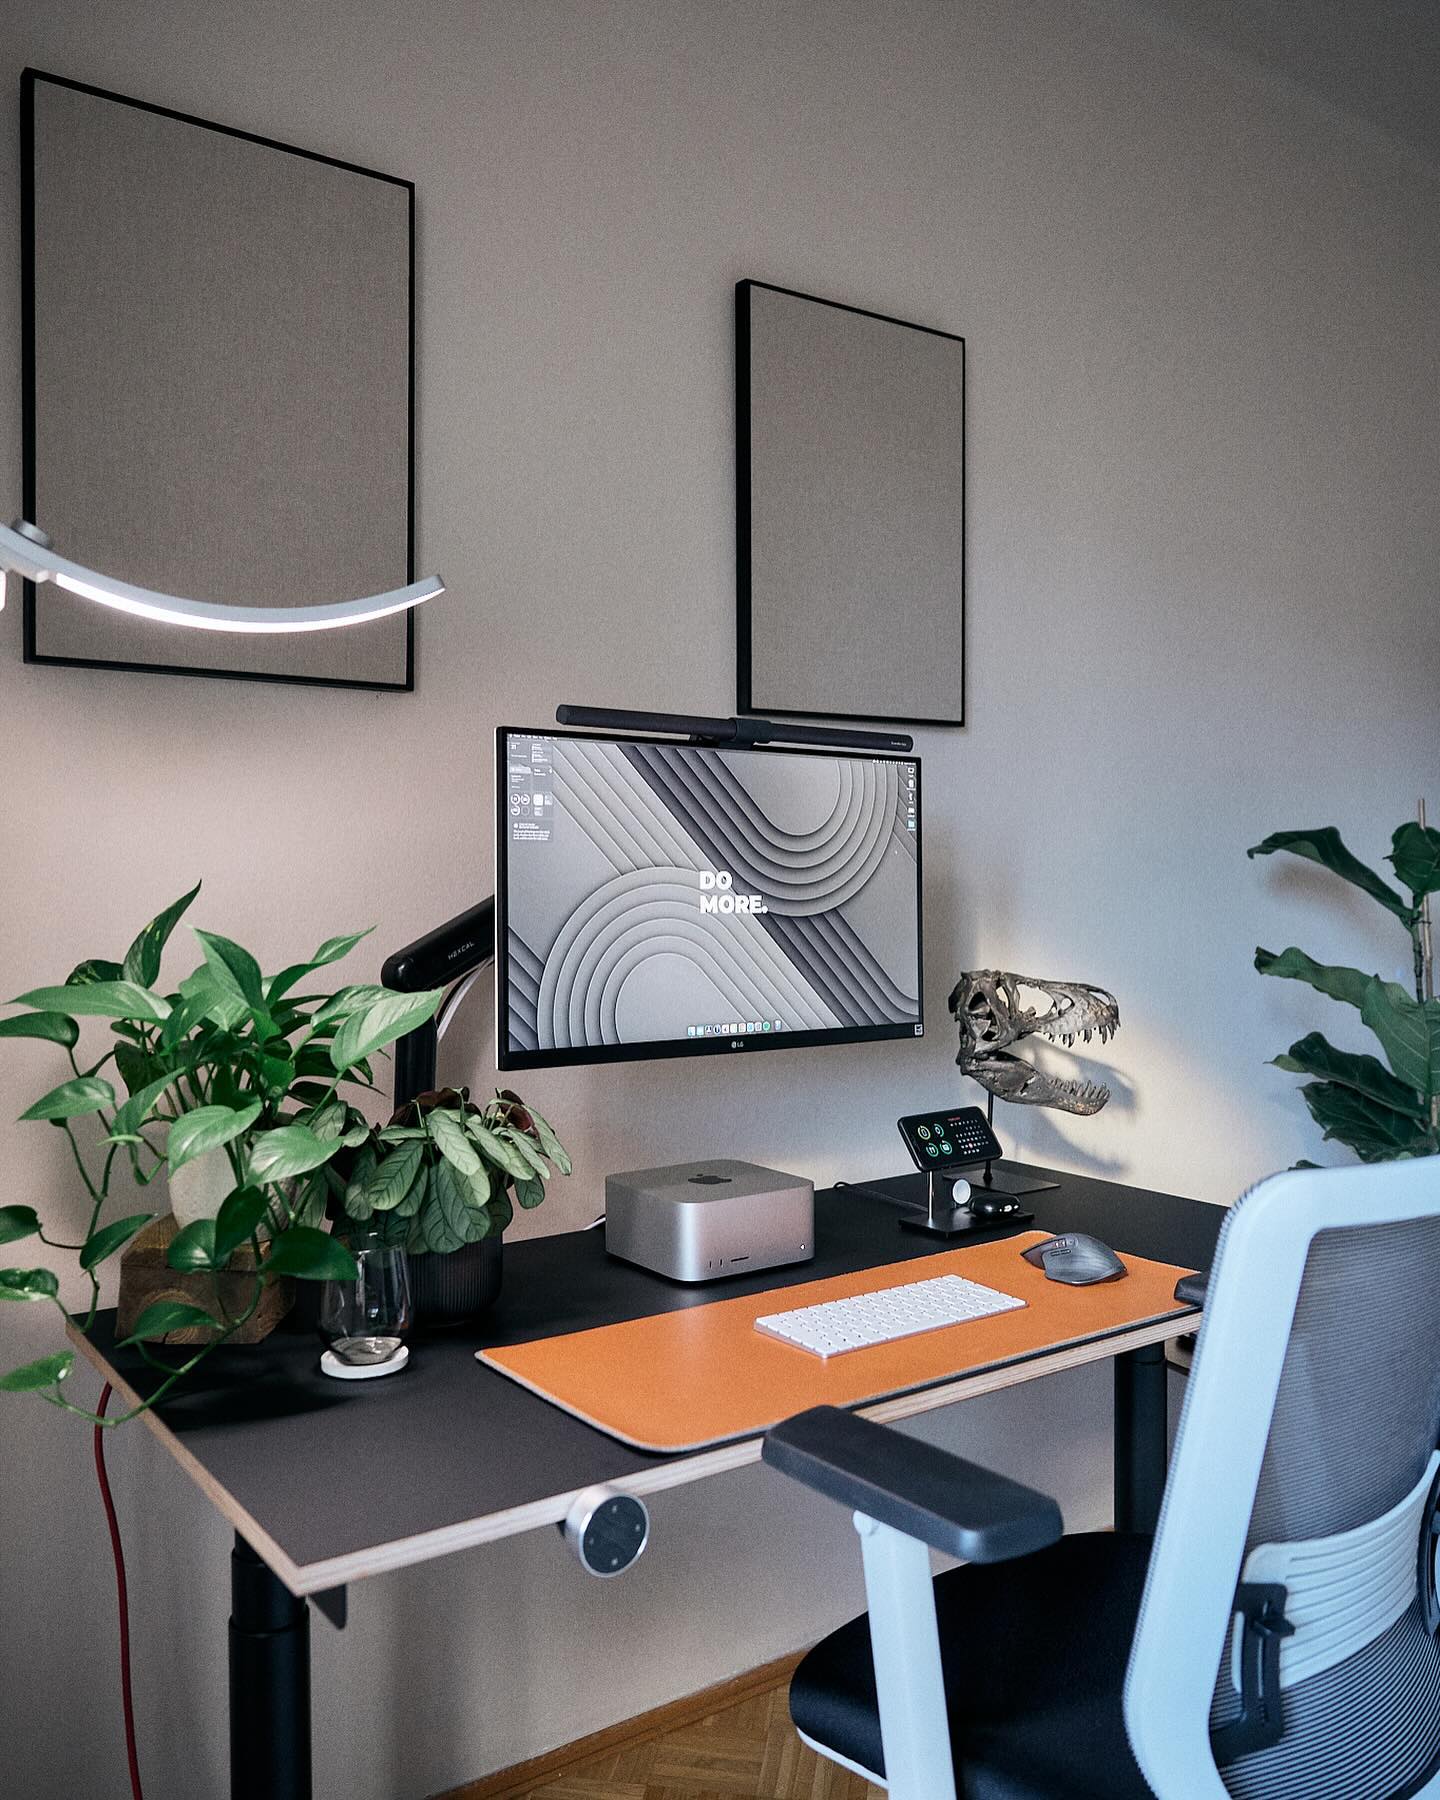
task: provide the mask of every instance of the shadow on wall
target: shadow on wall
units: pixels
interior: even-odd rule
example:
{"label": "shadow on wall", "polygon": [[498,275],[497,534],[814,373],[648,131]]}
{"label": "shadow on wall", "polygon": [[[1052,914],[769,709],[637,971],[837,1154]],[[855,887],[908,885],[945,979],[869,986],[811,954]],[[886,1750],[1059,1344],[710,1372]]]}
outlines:
{"label": "shadow on wall", "polygon": [[[1093,1129],[1088,1118],[1040,1106],[1021,1106],[999,1102],[994,1121],[997,1135],[1015,1157],[1102,1178],[1121,1179],[1130,1167],[1128,1158],[1099,1153],[1088,1144],[1086,1134]],[[1054,1049],[1035,1037],[1021,1046],[1027,1059],[1066,1078],[1104,1084],[1112,1095],[1104,1110],[1132,1116],[1139,1112],[1136,1086],[1107,1063]],[[975,1083],[964,1083],[983,1104],[984,1092]]]}

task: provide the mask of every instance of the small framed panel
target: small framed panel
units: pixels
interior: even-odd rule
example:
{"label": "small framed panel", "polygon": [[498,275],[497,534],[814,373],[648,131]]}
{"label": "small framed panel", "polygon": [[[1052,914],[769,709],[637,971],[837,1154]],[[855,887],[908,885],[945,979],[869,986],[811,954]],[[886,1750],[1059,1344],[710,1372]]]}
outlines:
{"label": "small framed panel", "polygon": [[[403,587],[413,579],[413,186],[409,182],[31,69],[22,74],[23,509],[66,557],[133,583],[203,601],[270,608],[329,604]],[[402,690],[414,687],[412,611],[337,630],[261,635],[194,631],[128,617],[47,585],[25,584],[26,661]]]}
{"label": "small framed panel", "polygon": [[964,723],[965,477],[965,340],[959,336],[756,281],[737,283],[737,692],[740,711],[772,715],[950,725]]}

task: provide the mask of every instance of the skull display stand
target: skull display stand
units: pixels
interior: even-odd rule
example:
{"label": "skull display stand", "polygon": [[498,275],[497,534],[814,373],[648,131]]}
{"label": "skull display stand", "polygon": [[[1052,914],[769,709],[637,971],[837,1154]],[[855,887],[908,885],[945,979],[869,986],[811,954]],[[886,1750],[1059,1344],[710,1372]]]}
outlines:
{"label": "skull display stand", "polygon": [[[972,1192],[986,1192],[1014,1197],[1059,1188],[1059,1182],[1022,1175],[1016,1172],[995,1169],[992,1162],[985,1162],[979,1183],[972,1182]],[[987,1091],[986,1109],[987,1121],[993,1130],[994,1095]],[[1014,1215],[1010,1215],[1010,1222],[1014,1222]]]}
{"label": "skull display stand", "polygon": [[[995,1096],[1013,1103],[1043,1106],[1082,1117],[1096,1114],[1112,1096],[1104,1084],[1082,1079],[1062,1079],[1015,1053],[1015,1047],[1034,1037],[1069,1049],[1097,1038],[1102,1045],[1111,1039],[1120,1026],[1119,1004],[1111,992],[1088,983],[1027,977],[1007,971],[988,969],[962,973],[948,1000],[959,1029],[958,1066],[987,1092],[987,1118],[992,1128]],[[981,1190],[1014,1196],[1053,1188],[1059,1184],[992,1168],[986,1163]],[[1026,1004],[1026,992],[1037,996],[1039,1005]]]}

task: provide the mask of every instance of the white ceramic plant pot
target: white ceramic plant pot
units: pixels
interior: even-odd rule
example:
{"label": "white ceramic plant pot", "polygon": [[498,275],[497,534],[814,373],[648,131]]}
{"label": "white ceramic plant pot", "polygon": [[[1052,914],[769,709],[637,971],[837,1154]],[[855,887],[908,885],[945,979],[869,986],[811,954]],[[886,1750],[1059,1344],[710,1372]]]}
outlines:
{"label": "white ceramic plant pot", "polygon": [[168,1178],[171,1209],[179,1225],[183,1228],[200,1219],[216,1217],[224,1200],[236,1186],[236,1180],[224,1147],[201,1154],[184,1164]]}

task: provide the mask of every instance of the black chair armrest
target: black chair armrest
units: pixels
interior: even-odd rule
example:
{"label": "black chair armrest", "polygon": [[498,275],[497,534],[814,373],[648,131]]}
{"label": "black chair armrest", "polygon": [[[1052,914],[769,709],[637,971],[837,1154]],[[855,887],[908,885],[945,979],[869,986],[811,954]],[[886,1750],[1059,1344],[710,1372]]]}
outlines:
{"label": "black chair armrest", "polygon": [[1200,1272],[1184,1276],[1177,1282],[1174,1292],[1175,1299],[1179,1302],[1203,1307],[1206,1300],[1209,1278],[1209,1272]]}
{"label": "black chair armrest", "polygon": [[849,1412],[823,1405],[797,1415],[770,1429],[763,1441],[762,1460],[822,1494],[939,1550],[972,1563],[994,1563],[1029,1554],[1058,1541],[1064,1532],[1060,1510],[1053,1499],[944,1450]]}

